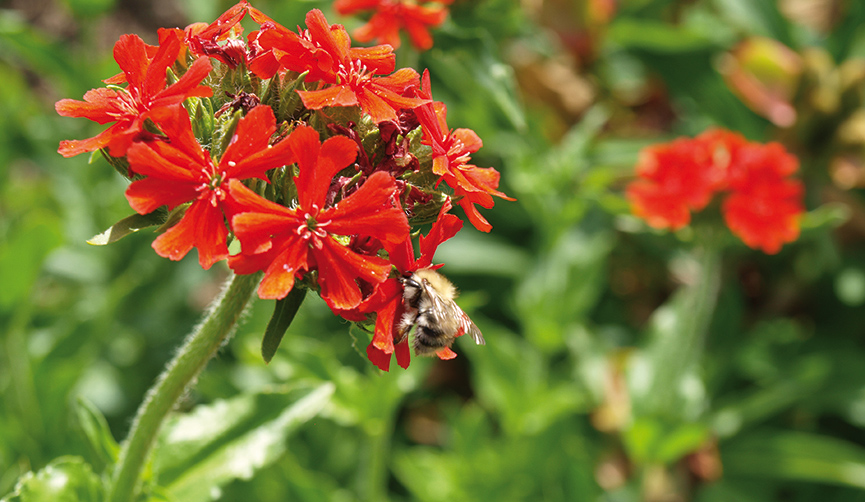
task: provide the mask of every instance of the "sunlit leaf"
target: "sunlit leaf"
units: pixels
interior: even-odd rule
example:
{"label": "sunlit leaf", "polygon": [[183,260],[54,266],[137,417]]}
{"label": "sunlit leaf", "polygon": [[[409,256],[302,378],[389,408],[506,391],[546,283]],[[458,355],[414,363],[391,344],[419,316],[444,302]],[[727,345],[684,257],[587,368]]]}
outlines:
{"label": "sunlit leaf", "polygon": [[104,495],[104,490],[100,477],[95,474],[89,464],[79,457],[68,456],[58,458],[36,473],[30,472],[20,478],[13,493],[2,499],[2,502],[102,502]]}
{"label": "sunlit leaf", "polygon": [[278,459],[285,451],[289,434],[318,414],[330,400],[335,387],[329,383],[310,389],[285,390],[241,396],[197,408],[190,414],[176,417],[168,422],[161,433],[154,455],[154,472],[159,485],[177,500],[188,502],[208,501],[218,497],[220,487],[236,479],[250,479],[256,471]]}
{"label": "sunlit leaf", "polygon": [[106,245],[117,241],[144,228],[159,225],[165,222],[166,216],[166,211],[161,208],[153,212],[143,215],[137,213],[122,219],[103,232],[89,239],[87,243],[93,245]]}
{"label": "sunlit leaf", "polygon": [[747,478],[768,478],[790,480],[804,480],[865,488],[865,448],[847,441],[811,433],[791,431],[763,430],[721,445],[721,453],[726,475]]}

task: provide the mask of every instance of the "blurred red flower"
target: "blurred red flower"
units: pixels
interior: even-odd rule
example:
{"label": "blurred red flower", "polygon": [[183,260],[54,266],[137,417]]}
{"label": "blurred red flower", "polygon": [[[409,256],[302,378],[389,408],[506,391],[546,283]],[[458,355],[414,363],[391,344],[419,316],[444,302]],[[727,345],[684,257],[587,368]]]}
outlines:
{"label": "blurred red flower", "polygon": [[799,181],[788,177],[798,170],[798,159],[789,153],[778,143],[761,144],[749,143],[738,150],[731,164],[728,186],[730,194],[723,203],[722,212],[728,227],[750,247],[763,250],[767,254],[776,254],[785,243],[795,241],[799,235],[799,219],[804,210],[802,199],[805,186]]}
{"label": "blurred red flower", "polygon": [[669,143],[653,145],[644,149],[640,154],[636,169],[638,179],[628,186],[626,194],[632,204],[634,213],[645,219],[650,226],[658,228],[680,229],[690,223],[691,211],[701,211],[710,201],[715,192],[720,188],[724,178],[724,167],[718,164],[713,146],[720,143],[716,140],[711,141],[706,138],[679,138]]}
{"label": "blurred red flower", "polygon": [[427,50],[432,47],[433,41],[428,28],[440,26],[445,20],[448,13],[446,5],[450,4],[452,0],[441,0],[433,2],[428,2],[423,5],[413,1],[391,0],[337,0],[334,5],[335,10],[342,15],[349,15],[362,11],[373,10],[372,16],[366,24],[355,30],[352,34],[356,40],[366,43],[374,40],[378,43],[391,45],[395,50],[401,46],[400,30],[405,29],[413,46],[420,50]]}
{"label": "blurred red flower", "polygon": [[405,239],[410,229],[404,212],[396,205],[397,188],[393,176],[382,172],[374,173],[354,192],[333,206],[325,208],[326,198],[333,177],[340,171],[353,163],[357,155],[357,145],[348,138],[337,136],[320,143],[318,134],[312,127],[300,126],[286,140],[298,165],[299,173],[295,178],[298,196],[297,207],[288,208],[262,198],[235,180],[230,181],[230,192],[241,208],[232,220],[232,228],[241,242],[242,253],[229,258],[229,265],[238,273],[244,274],[264,270],[265,274],[258,291],[261,299],[282,299],[292,290],[297,275],[316,270],[322,297],[332,309],[351,309],[359,305],[363,297],[357,279],[373,284],[384,282],[391,270],[391,264],[380,256],[359,254],[343,244],[342,236],[362,235],[373,237],[384,243],[398,243]]}
{"label": "blurred red flower", "polygon": [[631,203],[634,214],[646,220],[649,225],[658,228],[680,229],[690,223],[691,213],[704,209],[718,191],[730,192],[720,207],[729,229],[749,246],[771,254],[777,253],[783,244],[794,241],[799,235],[799,218],[805,210],[801,200],[805,188],[800,181],[788,178],[798,170],[798,160],[777,143],[763,144],[748,141],[738,133],[719,129],[712,129],[694,138],[679,138],[669,143],[653,145],[642,151],[636,169],[638,178],[627,187],[626,194]]}
{"label": "blurred red flower", "polygon": [[166,71],[177,59],[183,47],[176,30],[163,30],[159,48],[152,58],[148,57],[148,46],[136,35],[122,35],[114,47],[114,57],[124,74],[105,80],[113,84],[125,81],[129,83],[125,89],[105,88],[93,89],[84,94],[84,101],[65,99],[58,101],[55,106],[57,113],[70,117],[84,117],[101,124],[116,122],[97,136],[83,140],[65,140],[61,142],[58,151],[64,158],[108,147],[109,154],[115,157],[122,157],[135,139],[142,134],[145,120],[149,118],[158,123],[164,118],[173,114],[170,108],[189,97],[208,97],[212,95],[211,87],[198,86],[211,70],[212,66],[208,58],[201,58],[195,61],[177,82],[167,87]]}
{"label": "blurred red flower", "polygon": [[199,144],[193,134],[187,112],[177,104],[171,118],[161,122],[168,141],[158,140],[134,143],[127,152],[131,170],[147,177],[133,182],[125,193],[132,208],[143,215],[165,205],[172,209],[183,203],[191,202],[182,219],[155,240],[152,245],[159,255],[174,260],[182,259],[194,246],[198,249],[200,265],[205,269],[228,256],[226,241],[228,233],[224,219],[233,214],[227,191],[228,180],[240,180],[254,177],[266,180],[265,171],[293,162],[285,140],[272,146],[268,142],[277,128],[271,107],[257,106],[239,121],[233,139],[217,164]]}

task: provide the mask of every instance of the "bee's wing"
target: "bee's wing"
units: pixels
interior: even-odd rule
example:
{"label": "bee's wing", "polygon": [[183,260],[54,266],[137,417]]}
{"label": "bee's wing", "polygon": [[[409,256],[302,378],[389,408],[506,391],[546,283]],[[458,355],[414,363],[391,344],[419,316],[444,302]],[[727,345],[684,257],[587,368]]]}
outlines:
{"label": "bee's wing", "polygon": [[477,345],[485,345],[485,341],[480,330],[470,318],[455,302],[451,301],[455,313],[459,322],[461,334],[469,334]]}

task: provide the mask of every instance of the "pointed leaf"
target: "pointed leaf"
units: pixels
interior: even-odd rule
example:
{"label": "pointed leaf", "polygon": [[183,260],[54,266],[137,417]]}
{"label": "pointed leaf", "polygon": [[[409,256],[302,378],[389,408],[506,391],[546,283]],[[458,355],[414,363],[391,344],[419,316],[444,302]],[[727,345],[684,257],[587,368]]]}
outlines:
{"label": "pointed leaf", "polygon": [[75,407],[80,427],[95,455],[95,459],[100,463],[97,467],[103,468],[116,462],[119,451],[119,447],[110,430],[106,420],[100,411],[91,403],[82,397],[79,397]]}
{"label": "pointed leaf", "polygon": [[89,239],[87,243],[93,245],[106,245],[117,241],[143,228],[159,225],[165,222],[166,218],[166,212],[163,207],[144,215],[135,213],[119,221],[103,232]]}
{"label": "pointed leaf", "polygon": [[783,431],[769,431],[763,430],[729,443],[722,448],[722,460],[726,477],[763,478],[830,483],[865,488],[865,449],[858,445],[831,437],[808,433]]}
{"label": "pointed leaf", "polygon": [[187,502],[209,501],[219,492],[219,488],[236,479],[249,479],[258,470],[277,460],[286,450],[287,437],[298,427],[318,414],[328,403],[334,391],[334,384],[326,383],[314,388],[286,390],[245,395],[196,408],[192,413],[172,418],[163,429],[154,452],[154,475],[163,489],[176,500]]}
{"label": "pointed leaf", "polygon": [[277,350],[286,331],[290,325],[298,311],[306,295],[307,288],[296,287],[284,298],[276,301],[274,312],[266,328],[262,343],[261,351],[263,358],[266,363],[270,362]]}

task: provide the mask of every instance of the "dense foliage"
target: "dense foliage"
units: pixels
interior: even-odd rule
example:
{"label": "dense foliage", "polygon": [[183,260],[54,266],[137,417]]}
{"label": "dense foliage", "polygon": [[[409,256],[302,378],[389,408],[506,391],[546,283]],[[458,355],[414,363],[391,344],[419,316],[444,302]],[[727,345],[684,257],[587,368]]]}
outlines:
{"label": "dense foliage", "polygon": [[[397,43],[395,68],[412,68],[425,84],[397,99],[399,107],[429,106],[429,95],[447,105],[447,126],[475,131],[484,148],[471,148],[471,162],[501,172],[500,193],[515,197],[475,214],[473,195],[427,177],[417,183],[454,196],[455,215],[468,219],[460,233],[439,245],[434,258],[462,292],[458,302],[484,333],[485,347],[462,337],[454,344],[456,359],[412,358],[410,366],[383,372],[368,360],[375,320],[350,324],[333,313],[360,300],[308,295],[268,365],[261,359],[262,339],[283,290],[254,301],[234,336],[208,365],[163,427],[143,476],[141,500],[391,500],[865,501],[865,199],[865,6],[855,0],[515,0],[258,2],[252,5],[286,28],[306,27],[310,10],[321,9],[329,22],[343,24],[356,41]],[[129,215],[172,204],[159,190],[139,190],[138,207],[116,160],[98,153],[64,158],[56,152],[63,139],[97,137],[108,126],[57,116],[55,102],[79,97],[119,71],[111,53],[116,42],[158,44],[157,29],[212,22],[234,4],[197,0],[130,3],[107,0],[69,0],[51,7],[13,0],[0,15],[0,391],[0,494],[12,501],[103,500],[120,448],[146,392],[228,278],[227,249],[181,253],[154,244],[157,234]],[[120,134],[99,145],[134,163],[166,152],[158,146],[133,146]],[[234,122],[262,142],[279,127],[272,116],[243,109]],[[302,137],[308,115],[286,113],[300,152],[334,139]],[[415,225],[425,236],[444,203],[440,197]],[[119,221],[127,221],[123,239],[99,238],[93,238]],[[188,100],[212,98],[179,80]],[[241,240],[262,240],[253,230],[232,228]],[[302,109],[322,109],[309,87]],[[232,100],[225,95],[206,103],[211,113]],[[243,20],[247,33],[260,27],[260,18]],[[370,264],[390,255],[371,251]]]}

